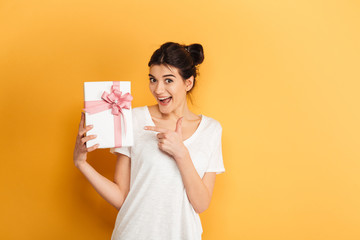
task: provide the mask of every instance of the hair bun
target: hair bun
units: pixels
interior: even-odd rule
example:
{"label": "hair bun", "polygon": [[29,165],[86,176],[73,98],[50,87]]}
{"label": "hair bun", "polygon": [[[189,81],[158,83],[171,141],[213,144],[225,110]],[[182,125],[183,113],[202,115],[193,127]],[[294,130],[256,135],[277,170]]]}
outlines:
{"label": "hair bun", "polygon": [[202,63],[204,59],[204,53],[202,45],[200,44],[194,43],[196,44],[190,44],[192,45],[185,46],[185,48],[190,54],[193,60],[194,64],[194,65],[198,65]]}

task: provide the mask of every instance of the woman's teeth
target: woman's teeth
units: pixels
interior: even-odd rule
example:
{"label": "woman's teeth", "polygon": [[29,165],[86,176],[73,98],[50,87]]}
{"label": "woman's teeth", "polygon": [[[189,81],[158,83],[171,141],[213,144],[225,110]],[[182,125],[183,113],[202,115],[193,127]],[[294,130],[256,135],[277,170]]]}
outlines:
{"label": "woman's teeth", "polygon": [[169,97],[163,98],[157,98],[159,99],[161,103],[165,104],[169,103],[172,98],[170,95]]}
{"label": "woman's teeth", "polygon": [[169,95],[169,97],[159,98],[159,100],[164,100],[170,97]]}

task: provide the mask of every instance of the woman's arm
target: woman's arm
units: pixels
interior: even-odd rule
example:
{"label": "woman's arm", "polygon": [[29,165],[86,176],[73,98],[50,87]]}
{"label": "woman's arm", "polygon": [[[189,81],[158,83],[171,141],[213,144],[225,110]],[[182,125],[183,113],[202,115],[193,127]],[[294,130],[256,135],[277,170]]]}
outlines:
{"label": "woman's arm", "polygon": [[205,211],[209,207],[214,186],[216,173],[214,172],[205,173],[203,179],[201,179],[196,170],[191,159],[190,155],[188,150],[184,144],[182,138],[181,126],[183,117],[181,117],[177,120],[175,132],[171,130],[154,126],[145,126],[143,129],[153,131],[158,131],[157,137],[159,140],[158,145],[159,149],[167,153],[173,157],[180,171],[182,178],[187,194],[188,198],[194,209],[198,213]]}
{"label": "woman's arm", "polygon": [[110,180],[103,176],[94,169],[90,164],[85,161],[75,166],[84,174],[84,175],[91,184],[100,195],[108,202],[112,205],[118,210],[119,210],[124,202],[129,191],[130,179],[130,158],[122,154],[118,154],[116,167],[114,179],[114,182]]}
{"label": "woman's arm", "polygon": [[92,135],[84,136],[89,130],[93,128],[93,125],[84,126],[85,120],[85,114],[86,113],[82,112],[79,127],[78,134],[76,140],[73,156],[74,165],[81,171],[99,194],[107,201],[112,205],[119,210],[121,207],[127,195],[129,190],[130,180],[130,158],[124,155],[120,154],[118,155],[117,162],[114,179],[114,183],[97,172],[91,165],[87,163],[87,153],[95,150],[100,144],[95,144],[94,146],[87,148],[85,143],[91,139],[95,139],[97,135]]}
{"label": "woman's arm", "polygon": [[182,159],[175,159],[181,174],[188,198],[194,209],[199,214],[205,211],[209,207],[210,203],[215,182],[216,172],[206,172],[202,179],[201,179],[196,170],[194,166],[189,153]]}

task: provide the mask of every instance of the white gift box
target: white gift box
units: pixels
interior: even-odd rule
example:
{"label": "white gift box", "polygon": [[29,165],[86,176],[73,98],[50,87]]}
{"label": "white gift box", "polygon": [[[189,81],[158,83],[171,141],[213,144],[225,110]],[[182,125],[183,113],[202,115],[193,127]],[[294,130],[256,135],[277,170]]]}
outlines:
{"label": "white gift box", "polygon": [[129,146],[133,146],[133,132],[132,119],[131,104],[132,96],[130,95],[131,91],[130,87],[131,85],[130,81],[102,81],[100,82],[84,82],[84,102],[85,122],[85,126],[93,125],[92,129],[88,131],[86,135],[97,135],[97,137],[86,142],[86,147],[88,148],[98,143],[99,144],[98,148],[108,148]]}

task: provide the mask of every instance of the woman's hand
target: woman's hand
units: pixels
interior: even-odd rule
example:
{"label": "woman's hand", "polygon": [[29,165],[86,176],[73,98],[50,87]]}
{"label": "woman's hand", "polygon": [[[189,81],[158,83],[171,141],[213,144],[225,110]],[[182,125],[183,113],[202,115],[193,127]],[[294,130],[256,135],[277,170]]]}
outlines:
{"label": "woman's hand", "polygon": [[96,138],[96,135],[90,135],[85,137],[84,134],[91,129],[94,126],[90,125],[84,127],[84,121],[85,115],[82,111],[81,116],[81,120],[79,125],[79,129],[74,150],[73,156],[73,160],[76,167],[86,162],[87,156],[87,152],[90,152],[96,149],[99,145],[100,144],[97,144],[89,148],[86,147],[86,143],[88,140]]}
{"label": "woman's hand", "polygon": [[185,145],[183,144],[181,128],[182,126],[182,121],[183,117],[182,117],[177,120],[176,127],[175,131],[171,131],[171,130],[154,126],[145,126],[144,129],[147,130],[155,131],[159,132],[157,135],[158,141],[158,145],[159,149],[165,152],[170,155],[176,160],[184,158],[188,152],[188,151]]}

